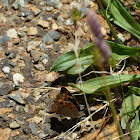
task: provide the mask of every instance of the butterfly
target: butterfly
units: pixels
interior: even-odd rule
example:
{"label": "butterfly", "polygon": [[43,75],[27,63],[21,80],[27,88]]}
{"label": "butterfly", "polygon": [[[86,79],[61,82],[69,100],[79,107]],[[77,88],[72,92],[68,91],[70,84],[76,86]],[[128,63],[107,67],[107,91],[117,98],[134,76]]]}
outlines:
{"label": "butterfly", "polygon": [[77,102],[69,91],[64,87],[62,87],[60,92],[59,93],[56,97],[52,105],[51,106],[51,111],[61,115],[64,116],[75,118],[77,118],[81,117],[82,113],[81,115],[80,108]]}

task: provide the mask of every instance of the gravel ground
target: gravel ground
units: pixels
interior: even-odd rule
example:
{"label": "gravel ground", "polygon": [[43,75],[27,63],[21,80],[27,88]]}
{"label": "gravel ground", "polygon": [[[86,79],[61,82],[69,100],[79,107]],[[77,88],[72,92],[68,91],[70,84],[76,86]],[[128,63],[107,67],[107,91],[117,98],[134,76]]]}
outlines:
{"label": "gravel ground", "polygon": [[[57,136],[72,127],[80,119],[73,119],[69,117],[63,117],[57,114],[51,112],[51,108],[49,107],[55,97],[60,91],[58,90],[43,89],[39,87],[50,87],[54,81],[60,77],[56,72],[49,72],[56,59],[62,54],[73,49],[74,41],[74,23],[71,17],[73,9],[76,8],[80,9],[81,13],[81,18],[78,24],[78,35],[80,38],[80,47],[84,47],[91,41],[92,37],[87,24],[86,15],[91,8],[97,11],[98,7],[93,1],[87,0],[83,3],[70,0],[1,0],[0,3],[0,139],[7,140],[29,140],[52,139],[61,139]],[[83,135],[85,133],[92,131],[92,126],[88,123],[82,125],[79,129],[68,137],[62,139],[80,139]],[[104,19],[101,16],[99,17],[105,28],[104,32],[105,36],[108,40],[110,31]],[[56,86],[59,87],[63,84],[63,80]],[[109,133],[108,137],[112,137]],[[97,127],[98,130],[101,127]]]}

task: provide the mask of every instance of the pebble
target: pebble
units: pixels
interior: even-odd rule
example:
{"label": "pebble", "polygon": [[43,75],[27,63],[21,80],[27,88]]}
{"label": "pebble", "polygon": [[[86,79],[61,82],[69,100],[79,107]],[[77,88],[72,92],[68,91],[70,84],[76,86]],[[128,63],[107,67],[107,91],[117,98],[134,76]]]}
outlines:
{"label": "pebble", "polygon": [[25,104],[25,102],[22,98],[22,96],[20,92],[16,92],[11,94],[8,96],[11,100],[12,99],[17,102],[23,105]]}
{"label": "pebble", "polygon": [[14,29],[10,29],[6,32],[8,37],[12,39],[14,38],[18,38],[18,35],[16,30]]}
{"label": "pebble", "polygon": [[39,19],[38,21],[38,25],[42,26],[44,28],[48,28],[49,27],[49,23],[50,22]]}
{"label": "pebble", "polygon": [[11,123],[10,124],[10,128],[15,129],[20,127],[20,125],[15,121]]}
{"label": "pebble", "polygon": [[123,34],[120,33],[116,35],[118,36],[118,37],[121,41],[123,44],[125,41],[125,37],[124,39]]}
{"label": "pebble", "polygon": [[46,11],[50,12],[55,8],[52,7],[46,7]]}
{"label": "pebble", "polygon": [[57,9],[61,9],[62,5],[61,1],[59,0],[46,0],[46,2],[47,6],[56,8]]}
{"label": "pebble", "polygon": [[35,63],[39,61],[41,54],[38,50],[32,50],[30,51],[31,55],[31,56],[34,62]]}
{"label": "pebble", "polygon": [[69,19],[65,21],[65,25],[68,26],[74,25],[74,21],[71,19]]}
{"label": "pebble", "polygon": [[34,6],[32,8],[31,6],[31,10],[35,13],[34,14],[36,17],[41,11],[41,10]]}
{"label": "pebble", "polygon": [[10,128],[6,128],[4,129],[0,128],[0,139],[3,140],[9,140],[11,133],[12,130]]}
{"label": "pebble", "polygon": [[39,135],[40,140],[41,139],[45,139],[44,138],[50,135],[48,134],[50,133],[46,134],[43,132],[42,131]]}
{"label": "pebble", "polygon": [[36,125],[35,123],[31,123],[30,122],[29,127],[31,130],[32,134],[37,135],[38,128],[37,130]]}
{"label": "pebble", "polygon": [[21,7],[25,7],[25,1],[23,0],[15,0],[15,2],[13,4],[13,9],[17,10]]}
{"label": "pebble", "polygon": [[31,27],[27,30],[27,34],[30,35],[37,35],[38,31],[36,27]]}
{"label": "pebble", "polygon": [[51,38],[55,41],[58,41],[59,40],[61,36],[60,35],[57,31],[51,30],[52,31],[48,31],[50,32],[48,33]]}
{"label": "pebble", "polygon": [[37,47],[41,44],[41,41],[30,41],[27,45],[27,52],[29,52]]}
{"label": "pebble", "polygon": [[45,69],[43,65],[41,64],[37,64],[33,66],[38,70],[43,71],[45,70]]}
{"label": "pebble", "polygon": [[54,81],[58,78],[58,74],[57,73],[53,71],[54,72],[51,72],[47,74],[46,73],[45,80],[45,81],[49,82],[53,82]]}
{"label": "pebble", "polygon": [[53,23],[52,26],[52,30],[57,30],[58,29],[58,25],[55,23]]}
{"label": "pebble", "polygon": [[2,69],[2,71],[6,74],[10,73],[10,67],[6,66],[5,65]]}
{"label": "pebble", "polygon": [[79,11],[81,11],[81,18],[80,16],[81,20],[85,15],[86,17],[90,9],[85,7],[81,7]]}
{"label": "pebble", "polygon": [[22,74],[16,73],[13,75],[13,81],[15,85],[19,85],[17,84],[24,82],[24,78]]}
{"label": "pebble", "polygon": [[42,39],[43,43],[49,44],[48,45],[53,43],[53,39],[48,35],[48,32]]}

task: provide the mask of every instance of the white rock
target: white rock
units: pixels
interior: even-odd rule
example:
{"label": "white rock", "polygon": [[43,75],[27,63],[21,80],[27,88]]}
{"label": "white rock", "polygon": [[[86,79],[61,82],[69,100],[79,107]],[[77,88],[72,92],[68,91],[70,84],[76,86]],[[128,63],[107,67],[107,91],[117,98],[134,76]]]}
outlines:
{"label": "white rock", "polygon": [[15,85],[19,85],[18,84],[23,82],[24,81],[24,77],[20,74],[19,73],[15,73],[13,76],[13,80],[15,84]]}
{"label": "white rock", "polygon": [[2,68],[2,71],[6,74],[10,73],[10,67],[6,66]]}
{"label": "white rock", "polygon": [[48,63],[48,59],[43,59],[42,62],[44,65]]}
{"label": "white rock", "polygon": [[7,36],[11,38],[11,39],[16,38],[18,38],[17,31],[14,29],[9,29],[7,32]]}
{"label": "white rock", "polygon": [[33,49],[34,49],[41,44],[41,41],[30,41],[27,45],[27,51],[29,52]]}
{"label": "white rock", "polygon": [[54,72],[51,72],[47,74],[46,73],[45,80],[45,81],[49,81],[52,82],[56,80],[58,78],[58,74],[57,73],[53,71]]}

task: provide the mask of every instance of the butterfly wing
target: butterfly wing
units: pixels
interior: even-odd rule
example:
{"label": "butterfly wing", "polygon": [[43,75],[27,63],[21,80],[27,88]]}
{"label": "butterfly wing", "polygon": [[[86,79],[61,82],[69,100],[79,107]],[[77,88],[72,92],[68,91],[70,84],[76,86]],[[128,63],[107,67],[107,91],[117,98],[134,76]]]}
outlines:
{"label": "butterfly wing", "polygon": [[62,87],[60,93],[57,95],[55,100],[51,107],[52,107],[52,111],[58,114],[63,115],[69,117],[78,118],[82,115],[80,114],[78,109],[80,108],[75,100],[71,94],[66,88]]}

